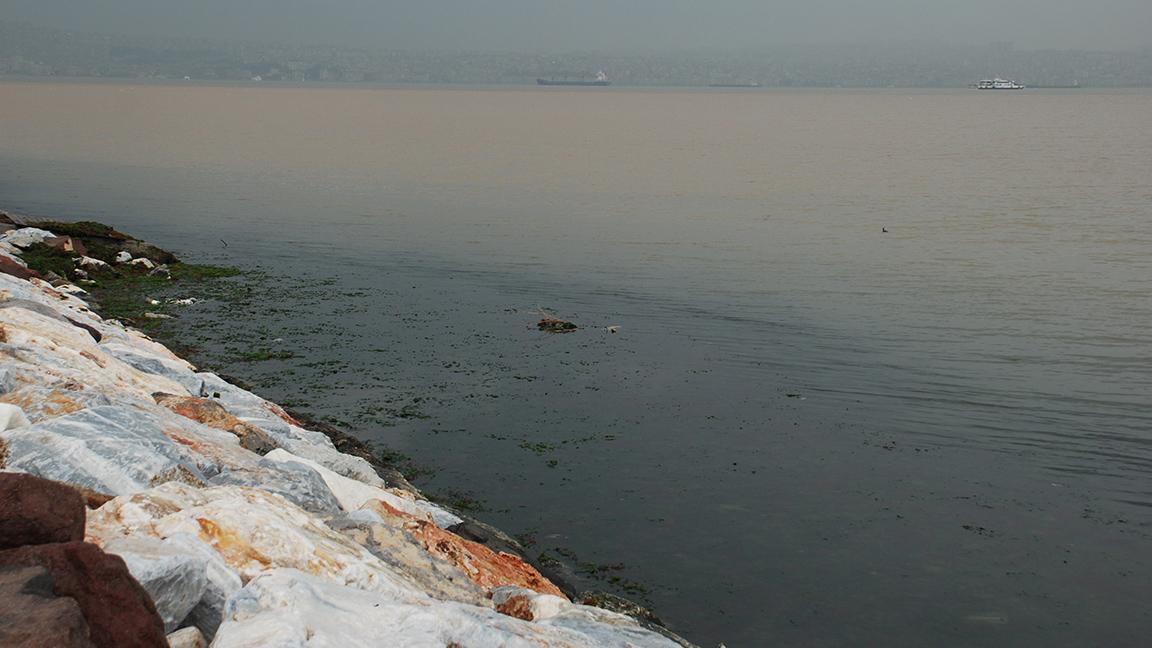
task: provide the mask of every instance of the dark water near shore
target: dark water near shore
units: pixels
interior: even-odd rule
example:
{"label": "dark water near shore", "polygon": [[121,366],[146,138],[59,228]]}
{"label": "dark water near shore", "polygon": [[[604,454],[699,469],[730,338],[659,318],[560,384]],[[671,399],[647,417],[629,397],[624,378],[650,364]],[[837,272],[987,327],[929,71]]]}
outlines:
{"label": "dark water near shore", "polygon": [[[1031,646],[1142,645],[1152,628],[1152,480],[1152,94],[1076,92],[379,90],[95,85],[0,84],[0,207],[37,214],[102,220],[192,258],[262,266],[278,278],[230,322],[198,331],[233,357],[254,347],[291,350],[295,359],[228,365],[267,396],[333,418],[438,470],[422,487],[483,501],[482,518],[535,539],[534,551],[565,551],[589,569],[584,585],[629,590],[650,601],[675,629],[704,645],[755,646]],[[548,336],[531,329],[539,306],[586,326],[572,335]]]}

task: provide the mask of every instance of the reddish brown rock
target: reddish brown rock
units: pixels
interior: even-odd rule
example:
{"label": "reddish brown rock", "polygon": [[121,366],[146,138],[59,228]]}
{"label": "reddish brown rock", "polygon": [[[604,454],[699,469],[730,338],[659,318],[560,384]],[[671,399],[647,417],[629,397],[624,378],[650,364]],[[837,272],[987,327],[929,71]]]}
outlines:
{"label": "reddish brown rock", "polygon": [[13,260],[6,255],[0,254],[0,273],[11,275],[21,279],[40,278],[41,276],[38,272],[29,269]]}
{"label": "reddish brown rock", "polygon": [[0,550],[35,544],[76,542],[83,540],[85,523],[85,503],[80,493],[65,485],[28,474],[16,473],[0,473]]}
{"label": "reddish brown rock", "polygon": [[42,567],[13,567],[0,569],[0,646],[35,648],[94,648],[94,644],[90,641],[88,625],[76,601],[67,597],[57,597],[53,592],[54,584],[50,574]]}
{"label": "reddish brown rock", "polygon": [[534,620],[534,616],[531,610],[531,604],[527,597],[523,595],[513,595],[495,606],[498,613],[528,621]]}
{"label": "reddish brown rock", "polygon": [[75,253],[84,256],[88,254],[87,249],[82,242],[69,236],[60,236],[51,238],[44,239],[44,244],[55,249],[65,252]]}
{"label": "reddish brown rock", "polygon": [[182,416],[236,435],[239,439],[242,447],[259,454],[266,454],[277,447],[273,440],[262,430],[238,419],[217,402],[211,399],[188,396],[180,396],[158,392],[153,395],[154,400],[159,404]]}
{"label": "reddish brown rock", "polygon": [[401,511],[380,500],[374,500],[365,506],[382,516],[385,520],[402,527],[426,548],[429,553],[458,567],[476,584],[487,589],[503,586],[515,586],[568,599],[559,588],[518,556],[503,552],[496,552],[482,544],[464,539],[440,528],[428,520],[417,518]]}
{"label": "reddish brown rock", "polygon": [[54,579],[54,594],[74,598],[88,623],[91,641],[98,648],[167,648],[163,623],[146,591],[133,579],[121,557],[103,553],[96,545],[80,542],[20,547],[0,552],[0,566],[43,566]]}

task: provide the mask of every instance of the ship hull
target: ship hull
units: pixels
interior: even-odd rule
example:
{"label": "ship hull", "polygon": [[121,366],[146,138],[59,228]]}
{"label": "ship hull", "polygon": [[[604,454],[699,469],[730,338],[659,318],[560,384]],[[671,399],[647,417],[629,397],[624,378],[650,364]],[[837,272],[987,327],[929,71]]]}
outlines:
{"label": "ship hull", "polygon": [[536,83],[541,86],[564,86],[603,87],[611,85],[611,82],[606,80],[554,80],[537,78]]}

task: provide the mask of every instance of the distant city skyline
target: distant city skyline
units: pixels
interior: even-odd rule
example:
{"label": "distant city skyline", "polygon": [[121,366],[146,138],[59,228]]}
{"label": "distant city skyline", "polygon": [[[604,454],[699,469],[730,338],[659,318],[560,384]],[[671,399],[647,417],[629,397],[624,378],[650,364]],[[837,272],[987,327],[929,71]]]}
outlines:
{"label": "distant city skyline", "polygon": [[524,0],[427,0],[419,3],[384,0],[201,0],[195,3],[166,0],[97,0],[80,4],[70,0],[0,0],[0,16],[9,20],[24,20],[62,29],[146,36],[210,38],[338,46],[430,50],[639,52],[711,49],[734,50],[789,45],[875,44],[906,40],[966,45],[1009,42],[1022,49],[1077,49],[1132,50],[1152,47],[1152,3],[1142,0],[973,0],[946,3],[909,0],[875,0],[866,4],[850,0],[714,0],[706,3],[693,0],[589,0],[565,3]]}

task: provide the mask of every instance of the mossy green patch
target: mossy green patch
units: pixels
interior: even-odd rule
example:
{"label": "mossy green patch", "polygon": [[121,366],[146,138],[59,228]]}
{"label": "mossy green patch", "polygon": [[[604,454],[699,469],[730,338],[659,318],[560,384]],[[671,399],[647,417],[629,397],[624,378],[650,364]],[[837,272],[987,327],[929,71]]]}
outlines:
{"label": "mossy green patch", "polygon": [[262,361],[290,359],[296,356],[292,351],[278,351],[263,349],[265,350],[256,350],[242,353],[237,356],[237,361],[246,362],[258,362]]}
{"label": "mossy green patch", "polygon": [[69,279],[73,278],[78,255],[38,243],[25,248],[21,253],[21,257],[30,268],[42,274],[51,272]]}
{"label": "mossy green patch", "polygon": [[121,240],[137,240],[103,223],[91,221],[67,222],[47,220],[45,221],[36,221],[33,226],[50,231],[58,236],[87,237],[94,237]]}

